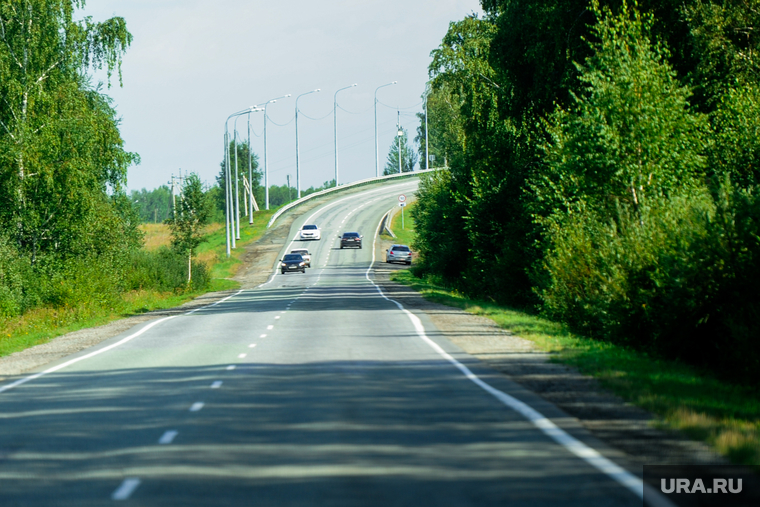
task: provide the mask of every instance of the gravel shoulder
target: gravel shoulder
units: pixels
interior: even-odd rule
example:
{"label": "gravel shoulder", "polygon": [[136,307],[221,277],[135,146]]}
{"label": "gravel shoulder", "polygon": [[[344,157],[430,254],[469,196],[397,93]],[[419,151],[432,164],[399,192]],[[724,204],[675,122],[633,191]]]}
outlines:
{"label": "gravel shoulder", "polygon": [[[550,361],[551,355],[541,351],[531,342],[500,328],[490,319],[470,314],[460,309],[427,301],[420,294],[406,286],[389,281],[390,274],[407,266],[378,262],[375,271],[375,280],[389,296],[403,304],[407,309],[425,312],[443,335],[451,342],[517,383],[555,405],[574,418],[595,437],[611,447],[623,452],[631,465],[658,464],[729,464],[726,460],[703,443],[690,440],[678,432],[655,428],[656,417],[644,410],[626,402],[601,386],[596,379],[583,375],[573,368]],[[393,242],[382,240],[378,248],[378,255],[384,252]]]}
{"label": "gravel shoulder", "polygon": [[[726,461],[703,444],[689,440],[678,433],[654,428],[656,418],[647,412],[624,401],[603,388],[595,379],[582,375],[574,369],[550,361],[550,355],[539,351],[533,343],[500,328],[488,319],[470,314],[458,309],[426,301],[421,295],[405,286],[390,281],[389,276],[395,270],[406,267],[378,262],[374,271],[376,280],[386,293],[412,310],[425,312],[445,337],[468,353],[575,417],[582,426],[608,445],[625,453],[632,464],[720,464]],[[0,358],[0,380],[37,370],[54,361],[98,344],[139,324],[167,316],[180,314],[215,302],[236,291],[207,293],[179,307],[147,313],[118,320],[102,326],[72,332],[35,347]],[[253,288],[268,280],[278,255],[288,239],[291,225],[296,218],[332,198],[326,196],[308,202],[283,216],[258,240],[246,246],[241,258],[244,266],[233,279],[246,289]],[[382,253],[393,242],[380,240],[377,253]],[[367,187],[345,191],[342,196],[362,191]]]}

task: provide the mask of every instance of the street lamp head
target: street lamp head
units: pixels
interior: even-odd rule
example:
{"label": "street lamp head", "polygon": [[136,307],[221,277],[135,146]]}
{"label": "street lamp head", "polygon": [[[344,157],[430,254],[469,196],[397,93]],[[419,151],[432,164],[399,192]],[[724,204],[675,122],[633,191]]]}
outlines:
{"label": "street lamp head", "polygon": [[319,89],[315,89],[314,92],[319,92],[322,90],[318,88]]}
{"label": "street lamp head", "polygon": [[393,81],[391,84],[395,85],[396,83],[397,85],[397,81]]}
{"label": "street lamp head", "polygon": [[286,98],[291,96],[291,94],[287,94],[283,97],[287,97]]}
{"label": "street lamp head", "polygon": [[356,87],[357,85],[357,83],[355,83],[350,86],[352,87]]}

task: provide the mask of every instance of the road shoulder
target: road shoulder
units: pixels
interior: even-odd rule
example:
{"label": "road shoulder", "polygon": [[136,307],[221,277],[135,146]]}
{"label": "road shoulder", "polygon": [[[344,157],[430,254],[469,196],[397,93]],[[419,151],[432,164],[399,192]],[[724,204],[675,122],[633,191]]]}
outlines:
{"label": "road shoulder", "polygon": [[[375,280],[387,295],[399,301],[409,310],[424,312],[444,337],[467,353],[576,419],[579,424],[604,444],[623,453],[629,463],[635,466],[647,464],[726,464],[726,460],[714,452],[705,444],[690,440],[678,432],[655,428],[657,419],[651,414],[624,401],[604,388],[593,378],[581,374],[573,368],[551,361],[551,355],[537,349],[533,343],[500,328],[490,319],[470,314],[460,309],[427,301],[418,293],[406,286],[390,281],[390,273],[406,266],[386,264],[381,257],[374,270]],[[388,244],[379,244],[378,252],[383,253]]]}

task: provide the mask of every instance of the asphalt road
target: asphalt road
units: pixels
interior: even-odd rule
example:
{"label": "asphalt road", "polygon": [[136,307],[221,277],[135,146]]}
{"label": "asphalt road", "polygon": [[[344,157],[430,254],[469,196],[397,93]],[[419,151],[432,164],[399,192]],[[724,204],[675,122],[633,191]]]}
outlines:
{"label": "asphalt road", "polygon": [[[329,506],[619,506],[641,506],[641,499],[613,478],[616,472],[601,473],[607,464],[577,457],[584,452],[556,431],[531,415],[533,422],[474,380],[486,379],[489,387],[507,396],[520,390],[440,337],[425,315],[405,312],[372,283],[373,238],[381,216],[396,203],[399,193],[412,194],[417,182],[406,182],[331,201],[295,221],[291,238],[303,223],[318,223],[323,230],[322,241],[288,243],[289,249],[306,246],[312,253],[312,268],[305,273],[276,274],[266,284],[189,314],[141,325],[92,349],[40,369],[65,366],[11,388],[7,381],[0,392],[0,506],[182,505]],[[363,249],[340,250],[337,234],[356,230],[365,236]]]}

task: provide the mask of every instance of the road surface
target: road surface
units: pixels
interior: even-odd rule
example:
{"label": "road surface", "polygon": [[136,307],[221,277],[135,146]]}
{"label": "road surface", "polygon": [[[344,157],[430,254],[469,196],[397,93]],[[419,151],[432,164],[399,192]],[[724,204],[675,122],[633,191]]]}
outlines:
{"label": "road surface", "polygon": [[[622,483],[632,479],[565,433],[525,409],[522,414],[508,405],[510,393],[520,389],[441,338],[425,315],[404,311],[372,282],[373,241],[380,217],[397,202],[398,194],[412,195],[417,181],[398,182],[347,197],[341,195],[294,221],[290,239],[305,222],[322,227],[322,241],[286,243],[289,248],[307,247],[312,253],[312,268],[305,273],[280,274],[275,269],[268,283],[192,313],[142,324],[98,346],[39,369],[40,377],[19,377],[0,386],[0,506],[93,506],[97,505],[186,506],[232,505],[279,506],[641,506],[641,499]],[[337,234],[356,230],[365,236],[363,249],[340,250]]]}

